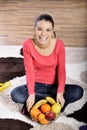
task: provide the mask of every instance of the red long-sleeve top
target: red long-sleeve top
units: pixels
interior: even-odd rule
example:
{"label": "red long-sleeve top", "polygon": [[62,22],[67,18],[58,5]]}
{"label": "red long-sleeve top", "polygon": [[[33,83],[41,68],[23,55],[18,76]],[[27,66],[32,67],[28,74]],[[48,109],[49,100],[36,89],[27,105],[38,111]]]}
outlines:
{"label": "red long-sleeve top", "polygon": [[65,64],[65,49],[63,41],[62,41],[58,39],[57,38],[55,46],[52,52],[49,56],[44,56],[39,53],[36,49],[32,40],[33,39],[27,39],[26,41],[25,39],[23,46],[24,62],[26,74],[26,79],[27,83],[28,91],[29,94],[33,94],[35,93],[34,89],[35,85],[35,82],[38,82],[48,84],[53,84],[57,83],[58,84],[58,88],[57,92],[60,93],[64,92],[65,82],[66,77]]}

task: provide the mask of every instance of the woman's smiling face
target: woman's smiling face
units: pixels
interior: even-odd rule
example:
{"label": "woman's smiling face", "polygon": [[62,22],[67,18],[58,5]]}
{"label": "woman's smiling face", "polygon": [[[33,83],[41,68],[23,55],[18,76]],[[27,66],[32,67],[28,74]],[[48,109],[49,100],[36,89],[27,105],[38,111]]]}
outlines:
{"label": "woman's smiling face", "polygon": [[34,30],[35,36],[36,39],[39,44],[44,45],[50,42],[51,39],[53,35],[53,30],[54,32],[52,25],[53,24],[49,21],[43,20],[39,20],[41,21],[38,21],[36,25]]}

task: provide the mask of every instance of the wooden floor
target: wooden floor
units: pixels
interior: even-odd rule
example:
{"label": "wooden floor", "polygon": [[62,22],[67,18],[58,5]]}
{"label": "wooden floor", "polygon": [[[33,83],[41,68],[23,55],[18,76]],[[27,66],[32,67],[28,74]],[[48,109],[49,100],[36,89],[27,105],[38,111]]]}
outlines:
{"label": "wooden floor", "polygon": [[65,43],[66,46],[75,46],[82,47],[87,46],[87,4],[87,0],[0,0],[0,45],[22,45],[23,40],[29,37],[32,37],[33,35],[33,30],[34,22],[36,18],[39,14],[46,13],[47,13],[53,16],[55,23],[55,27],[56,33],[58,38],[62,39]]}

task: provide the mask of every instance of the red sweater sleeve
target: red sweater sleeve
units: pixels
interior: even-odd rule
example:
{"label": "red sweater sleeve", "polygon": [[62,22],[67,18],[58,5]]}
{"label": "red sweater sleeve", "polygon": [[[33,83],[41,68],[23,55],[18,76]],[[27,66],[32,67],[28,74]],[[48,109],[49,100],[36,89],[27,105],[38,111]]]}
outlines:
{"label": "red sweater sleeve", "polygon": [[[58,61],[57,59],[58,63],[58,88],[57,92],[60,93],[64,92],[65,84],[66,79],[66,75],[65,62],[65,49],[64,44],[61,40],[59,43],[60,45],[59,48]],[[61,41],[62,43],[61,45],[60,43]]]}
{"label": "red sweater sleeve", "polygon": [[26,74],[26,78],[28,91],[29,94],[34,94],[35,93],[34,90],[34,70],[32,61],[32,57],[30,52],[29,47],[28,45],[29,43],[27,45],[27,41],[25,41],[23,45],[23,49],[24,61],[25,70]]}

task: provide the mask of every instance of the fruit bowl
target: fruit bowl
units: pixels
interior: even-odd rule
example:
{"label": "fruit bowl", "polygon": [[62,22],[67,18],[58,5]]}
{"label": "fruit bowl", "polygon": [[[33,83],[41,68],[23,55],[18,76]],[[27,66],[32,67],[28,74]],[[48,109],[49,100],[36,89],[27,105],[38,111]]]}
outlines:
{"label": "fruit bowl", "polygon": [[32,120],[41,124],[44,125],[48,124],[52,122],[56,119],[57,119],[58,116],[60,112],[62,107],[61,106],[60,104],[56,102],[53,98],[49,97],[46,97],[46,99],[43,99],[34,104],[35,105],[31,108],[30,113],[30,115]]}

